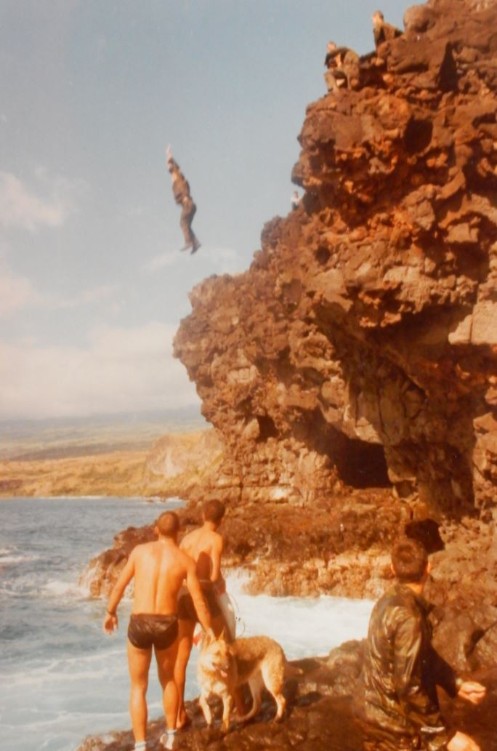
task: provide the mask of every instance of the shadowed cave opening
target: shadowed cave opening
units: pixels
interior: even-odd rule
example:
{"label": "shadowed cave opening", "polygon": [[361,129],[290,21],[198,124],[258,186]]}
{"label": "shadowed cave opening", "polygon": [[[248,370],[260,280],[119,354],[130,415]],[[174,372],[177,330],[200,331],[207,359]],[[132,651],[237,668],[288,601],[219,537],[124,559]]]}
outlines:
{"label": "shadowed cave opening", "polygon": [[333,448],[333,457],[340,479],[346,484],[354,488],[391,487],[392,483],[389,479],[383,446],[362,441],[358,439],[351,439],[338,432],[334,439]]}
{"label": "shadowed cave opening", "polygon": [[326,422],[319,412],[315,411],[300,437],[296,431],[296,437],[302,440],[319,453],[327,455],[334,466],[340,479],[348,486],[356,489],[367,488],[390,488],[392,484],[388,476],[388,470],[383,445],[371,443],[354,438],[350,438]]}

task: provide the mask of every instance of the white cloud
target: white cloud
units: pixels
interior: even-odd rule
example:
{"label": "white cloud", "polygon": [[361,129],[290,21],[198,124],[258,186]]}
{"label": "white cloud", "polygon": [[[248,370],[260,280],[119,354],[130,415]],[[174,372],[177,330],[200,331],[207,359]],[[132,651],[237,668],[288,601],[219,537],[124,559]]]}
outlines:
{"label": "white cloud", "polygon": [[69,309],[109,301],[114,297],[120,288],[118,284],[108,284],[86,289],[68,298],[45,297],[42,303],[43,306],[51,309]]}
{"label": "white cloud", "polygon": [[13,174],[0,171],[0,228],[6,229],[13,228],[25,229],[32,232],[41,227],[59,227],[63,225],[72,209],[71,194],[74,188],[68,181],[59,177],[50,179],[40,170],[37,174],[44,195],[40,196]]}
{"label": "white cloud", "polygon": [[155,256],[145,264],[143,268],[147,271],[154,271],[161,268],[165,268],[170,267],[174,265],[178,262],[180,258],[180,254],[176,252],[175,253],[167,252],[162,254]]}
{"label": "white cloud", "polygon": [[[71,309],[86,306],[90,306],[106,302],[111,303],[120,288],[117,284],[98,285],[92,288],[85,289],[69,298],[61,298],[50,295],[44,295],[36,291],[32,283],[28,278],[17,275],[6,266],[0,264],[0,318],[6,318],[28,307],[36,307],[50,310]],[[116,303],[112,303],[115,313]]]}
{"label": "white cloud", "polygon": [[0,318],[10,316],[14,313],[28,306],[36,303],[39,299],[29,279],[16,275],[8,270],[4,269],[0,274]]}
{"label": "white cloud", "polygon": [[195,404],[198,398],[182,364],[172,357],[172,340],[176,330],[174,326],[153,322],[143,326],[127,329],[104,326],[91,332],[87,347],[42,347],[25,341],[22,346],[0,342],[0,415],[1,419],[70,416],[162,409]]}

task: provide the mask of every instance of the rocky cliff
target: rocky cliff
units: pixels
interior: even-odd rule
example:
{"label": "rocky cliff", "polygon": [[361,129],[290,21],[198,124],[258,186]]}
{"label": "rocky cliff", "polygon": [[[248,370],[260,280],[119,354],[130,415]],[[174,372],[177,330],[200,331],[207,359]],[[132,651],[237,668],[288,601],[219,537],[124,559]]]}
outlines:
{"label": "rocky cliff", "polygon": [[[197,485],[189,487],[182,497],[195,501],[214,495],[227,501],[225,564],[250,569],[254,590],[280,594],[377,596],[389,578],[388,551],[392,538],[414,517],[433,515],[442,520],[442,543],[429,525],[420,529],[435,555],[427,595],[435,604],[435,643],[459,671],[481,671],[490,692],[487,703],[467,715],[459,704],[448,708],[456,725],[473,733],[484,749],[495,749],[497,610],[497,507],[493,492],[497,473],[497,173],[497,4],[495,0],[431,0],[406,12],[404,33],[360,59],[347,85],[309,105],[299,139],[301,150],[292,178],[305,192],[300,204],[288,216],[267,222],[251,266],[244,274],[210,278],[191,291],[192,314],[183,320],[175,340],[175,352],[196,384],[205,416],[216,430],[213,453]],[[360,644],[351,656],[309,662],[298,685],[289,689],[290,714],[280,726],[268,726],[268,706],[254,724],[226,735],[204,728],[196,707],[192,706],[193,730],[182,737],[185,749],[357,749],[361,737],[350,698],[360,684]],[[91,590],[96,595],[106,592],[134,544],[151,538],[152,529],[129,530],[90,565]],[[86,739],[81,751],[131,749],[130,734]],[[178,463],[166,444],[154,454],[150,472],[176,472]],[[194,503],[181,514],[186,527],[199,521]],[[152,749],[162,726],[153,722],[150,728]]]}
{"label": "rocky cliff", "polygon": [[192,315],[183,320],[175,340],[175,353],[185,365],[202,399],[203,413],[221,435],[229,451],[214,481],[217,493],[233,501],[279,501],[309,506],[344,483],[355,488],[392,485],[398,496],[446,513],[460,515],[476,509],[491,518],[497,469],[497,80],[497,4],[470,0],[432,0],[405,12],[405,32],[360,60],[357,74],[348,87],[328,94],[308,107],[299,140],[302,149],[292,179],[306,191],[301,202],[288,216],[267,222],[250,269],[239,276],[210,277],[191,292]]}

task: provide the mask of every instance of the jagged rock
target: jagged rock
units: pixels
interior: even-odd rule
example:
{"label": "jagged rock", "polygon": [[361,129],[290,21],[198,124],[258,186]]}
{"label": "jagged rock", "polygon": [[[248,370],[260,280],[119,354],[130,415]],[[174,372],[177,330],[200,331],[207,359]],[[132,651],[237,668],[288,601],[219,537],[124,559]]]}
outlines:
{"label": "jagged rock", "polygon": [[497,264],[497,37],[492,31],[497,21],[496,3],[461,0],[433,0],[406,12],[406,33],[381,45],[378,53],[361,58],[358,86],[327,94],[309,106],[299,139],[302,149],[292,177],[306,192],[296,211],[267,223],[262,234],[262,246],[245,274],[209,278],[191,292],[192,314],[183,320],[175,341],[175,353],[184,363],[202,399],[204,414],[222,436],[229,456],[222,463],[225,497],[238,501],[279,499],[289,503],[309,505],[332,490],[338,480],[357,487],[393,484],[399,494],[419,498],[434,512],[464,515],[473,508],[493,507],[497,449],[495,425],[481,418],[495,415],[497,303],[494,289]]}
{"label": "jagged rock", "polygon": [[[333,594],[339,596],[377,596],[391,574],[383,551],[398,534],[405,521],[405,509],[386,492],[366,491],[359,494],[335,494],[318,505],[311,514],[306,508],[287,506],[281,503],[249,504],[229,508],[222,527],[225,543],[223,561],[226,568],[243,569],[251,575],[247,590],[254,594],[263,592],[276,596]],[[113,546],[91,560],[82,575],[81,582],[94,597],[107,595],[135,545],[153,539],[153,529],[151,525],[141,528],[131,527],[115,536]],[[188,508],[178,510],[184,533],[201,522],[200,509],[192,502]]]}
{"label": "jagged rock", "polygon": [[[355,751],[362,747],[360,716],[362,643],[351,642],[332,652],[327,658],[301,660],[293,663],[302,673],[288,681],[286,687],[288,706],[282,723],[274,723],[274,702],[266,695],[261,711],[254,721],[245,726],[232,725],[229,734],[223,735],[219,729],[220,705],[213,704],[217,724],[208,730],[196,701],[187,703],[187,711],[193,722],[188,730],[178,736],[177,747],[186,751],[283,751],[294,747],[304,751]],[[453,726],[471,733],[484,751],[497,751],[497,736],[494,730],[494,719],[497,708],[497,673],[494,669],[478,676],[487,686],[489,694],[482,706],[476,709],[463,702],[449,703],[443,696],[444,712]],[[85,739],[76,751],[132,751],[133,743],[130,732],[116,732]],[[148,725],[148,748],[152,751],[163,751],[158,739],[164,730],[163,721],[154,721]]]}

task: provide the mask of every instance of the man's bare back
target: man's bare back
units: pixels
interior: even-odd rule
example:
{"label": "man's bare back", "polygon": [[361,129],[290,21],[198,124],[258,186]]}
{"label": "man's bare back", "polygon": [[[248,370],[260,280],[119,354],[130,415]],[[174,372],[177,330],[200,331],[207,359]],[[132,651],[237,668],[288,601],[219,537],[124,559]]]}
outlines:
{"label": "man's bare back", "polygon": [[220,577],[220,566],[223,547],[223,538],[219,533],[208,526],[204,524],[201,528],[194,530],[185,536],[180,544],[180,548],[196,562],[196,573],[198,578],[204,581],[208,580],[216,583]]}
{"label": "man's bare back", "polygon": [[132,613],[169,614],[175,614],[177,610],[177,599],[178,593],[191,568],[191,562],[187,555],[176,546],[168,541],[157,540],[153,542],[143,544],[135,547],[130,557],[134,566],[134,577],[135,581]]}
{"label": "man's bare back", "polygon": [[132,607],[132,613],[174,615],[177,611],[177,598],[182,585],[185,582],[198,610],[201,623],[207,629],[210,625],[210,619],[204,603],[194,562],[188,554],[179,549],[174,539],[161,537],[156,541],[139,545],[134,548],[110,596],[107,613],[108,617],[104,623],[104,630],[110,632],[117,626],[117,619],[115,611],[129,582],[134,578],[134,591]]}

